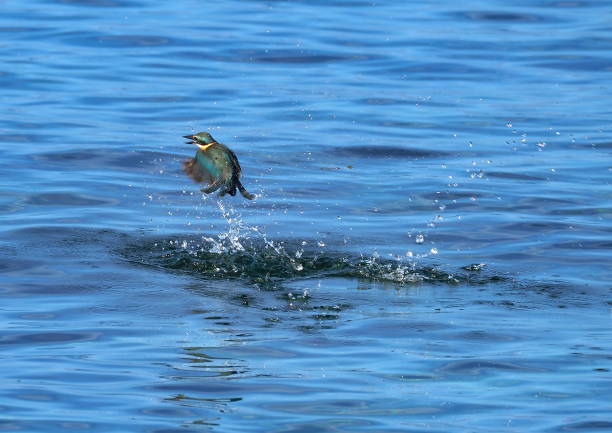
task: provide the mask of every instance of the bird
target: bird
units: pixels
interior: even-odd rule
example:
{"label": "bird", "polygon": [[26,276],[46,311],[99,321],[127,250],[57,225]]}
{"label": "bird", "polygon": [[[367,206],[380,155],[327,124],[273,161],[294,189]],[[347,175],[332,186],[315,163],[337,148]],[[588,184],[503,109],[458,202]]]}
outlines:
{"label": "bird", "polygon": [[246,199],[252,200],[255,196],[247,191],[240,181],[241,172],[241,168],[237,158],[233,151],[223,144],[216,141],[209,132],[199,132],[196,134],[182,136],[188,139],[187,144],[194,144],[199,147],[194,158],[186,159],[183,164],[183,169],[188,176],[198,183],[206,181],[210,186],[200,189],[204,193],[209,194],[219,190],[219,197],[228,194],[235,197],[237,188]]}

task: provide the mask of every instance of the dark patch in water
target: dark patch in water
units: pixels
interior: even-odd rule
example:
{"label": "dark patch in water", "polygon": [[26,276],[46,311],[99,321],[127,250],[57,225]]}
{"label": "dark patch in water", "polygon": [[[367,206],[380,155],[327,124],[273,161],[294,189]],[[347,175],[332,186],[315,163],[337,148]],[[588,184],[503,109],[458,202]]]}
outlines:
{"label": "dark patch in water", "polygon": [[612,61],[609,59],[597,56],[579,56],[575,56],[559,61],[542,62],[534,65],[538,67],[550,69],[557,69],[567,71],[583,71],[604,72],[608,72],[612,70]]}
{"label": "dark patch in water", "polygon": [[74,38],[69,40],[69,42],[75,45],[94,46],[101,48],[110,48],[114,49],[119,48],[133,48],[146,46],[155,47],[171,45],[184,45],[173,39],[164,37],[141,35],[100,35],[98,36],[93,36]]}
{"label": "dark patch in water", "polygon": [[454,74],[465,74],[465,79],[471,79],[472,76],[490,73],[490,71],[484,68],[480,68],[461,63],[439,62],[441,63],[415,63],[400,67],[392,68],[385,70],[385,73],[396,74],[404,74],[409,75],[425,73],[430,74],[441,74],[444,76]]}
{"label": "dark patch in water", "polygon": [[487,177],[493,177],[507,179],[517,180],[538,181],[545,181],[547,178],[530,175],[518,173],[502,172],[486,172]]}
{"label": "dark patch in water", "polygon": [[[42,141],[41,136],[36,134],[0,134],[0,142],[14,143],[16,142],[23,143],[27,143],[38,142]],[[1,76],[1,71],[0,74]]]}
{"label": "dark patch in water", "polygon": [[599,142],[601,143],[583,144],[574,144],[575,147],[579,147],[592,148],[590,147],[601,149],[612,150],[612,142]]}
{"label": "dark patch in water", "polygon": [[576,423],[563,425],[553,431],[597,431],[608,432],[612,431],[612,421],[587,421]]}
{"label": "dark patch in water", "polygon": [[21,271],[34,268],[41,265],[40,262],[35,261],[31,260],[18,259],[11,257],[7,259],[0,259],[0,273],[8,273],[17,271]]}
{"label": "dark patch in water", "polygon": [[352,156],[369,159],[402,158],[409,159],[437,158],[450,155],[446,152],[428,149],[409,148],[405,147],[373,145],[365,145],[363,146],[354,146],[337,148],[333,149],[334,153],[340,156]]}
{"label": "dark patch in water", "polygon": [[491,21],[498,22],[502,21],[511,22],[529,22],[548,21],[549,19],[539,15],[522,13],[515,13],[495,11],[467,11],[463,12],[459,12],[450,14],[452,17],[465,18],[476,21]]}
{"label": "dark patch in water", "polygon": [[533,370],[530,368],[506,362],[501,362],[485,360],[462,360],[460,361],[454,361],[446,364],[441,368],[439,370],[446,373],[466,375],[481,375],[487,371],[506,370]]}
{"label": "dark patch in water", "polygon": [[[313,64],[359,60],[367,60],[371,58],[370,56],[360,55],[344,55],[336,53],[328,53],[298,50],[235,50],[233,54],[235,55],[234,59],[241,62],[274,63],[297,64]],[[226,57],[221,60],[228,60]]]}
{"label": "dark patch in water", "polygon": [[187,101],[192,98],[186,96],[162,95],[157,96],[128,97],[122,96],[86,96],[80,99],[80,102],[85,105],[103,106],[101,105],[112,106],[130,103],[148,105],[157,103],[164,104],[179,102],[183,101]]}
{"label": "dark patch in water", "polygon": [[32,195],[25,200],[27,204],[43,206],[88,206],[111,205],[116,204],[116,200],[86,195],[63,192],[61,193],[47,193]]}
{"label": "dark patch in water", "polygon": [[474,330],[469,332],[457,333],[452,334],[452,338],[456,341],[467,341],[498,342],[502,342],[518,340],[516,336],[489,332],[488,331],[478,330],[479,331]]}
{"label": "dark patch in water", "polygon": [[280,288],[288,280],[299,278],[342,277],[377,282],[390,282],[399,285],[410,285],[424,282],[450,284],[468,283],[477,284],[504,280],[504,278],[463,272],[451,273],[432,267],[416,267],[414,263],[408,263],[371,257],[356,256],[345,253],[300,250],[298,254],[253,241],[243,249],[218,252],[211,252],[211,245],[204,243],[194,248],[191,242],[186,247],[180,246],[178,241],[166,240],[148,241],[141,245],[132,244],[120,252],[128,261],[142,265],[190,273],[201,277],[213,279],[241,279],[261,288],[272,289]]}
{"label": "dark patch in water", "polygon": [[551,247],[557,249],[566,249],[589,250],[612,250],[612,241],[600,240],[594,240],[587,239],[583,240],[579,240],[562,242],[552,244]]}
{"label": "dark patch in water", "polygon": [[34,344],[59,344],[69,342],[78,342],[94,340],[99,336],[99,333],[85,332],[73,332],[69,333],[63,332],[48,332],[44,333],[5,333],[0,336],[0,345],[4,345],[25,344],[29,345]]}
{"label": "dark patch in water", "polygon": [[569,225],[567,223],[563,223],[554,221],[526,221],[522,222],[519,222],[502,225],[503,232],[534,233],[538,232],[556,230],[567,230]]}
{"label": "dark patch in water", "polygon": [[150,167],[155,165],[159,161],[175,158],[175,155],[161,152],[139,151],[118,151],[94,149],[88,149],[86,150],[80,150],[42,153],[36,154],[31,158],[48,164],[41,164],[42,168],[56,169],[59,165],[64,170],[75,170],[109,168],[128,168],[132,171],[150,171]]}

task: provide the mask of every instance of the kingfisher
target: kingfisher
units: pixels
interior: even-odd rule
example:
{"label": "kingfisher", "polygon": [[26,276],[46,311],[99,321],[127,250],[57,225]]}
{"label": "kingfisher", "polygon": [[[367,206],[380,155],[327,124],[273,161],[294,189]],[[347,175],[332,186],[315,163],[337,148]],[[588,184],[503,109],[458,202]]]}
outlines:
{"label": "kingfisher", "polygon": [[183,169],[185,173],[197,182],[207,182],[209,186],[200,190],[204,193],[209,194],[220,189],[219,196],[223,196],[227,194],[235,196],[237,188],[246,199],[252,200],[255,196],[247,191],[240,181],[241,169],[237,158],[233,151],[223,144],[216,141],[209,132],[200,132],[193,135],[187,135],[182,137],[189,139],[188,144],[195,144],[199,148],[196,153],[194,158],[187,159],[183,164]]}

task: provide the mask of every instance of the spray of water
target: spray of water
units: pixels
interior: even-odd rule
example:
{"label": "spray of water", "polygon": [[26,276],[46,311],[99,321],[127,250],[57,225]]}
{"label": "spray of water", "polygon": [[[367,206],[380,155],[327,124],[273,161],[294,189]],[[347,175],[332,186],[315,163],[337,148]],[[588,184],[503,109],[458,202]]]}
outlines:
{"label": "spray of water", "polygon": [[285,282],[295,278],[311,278],[342,277],[370,281],[390,282],[396,284],[409,285],[424,281],[441,282],[453,284],[461,281],[463,277],[447,273],[430,267],[418,268],[415,261],[409,261],[405,257],[383,258],[378,254],[366,255],[352,255],[348,253],[331,251],[323,242],[302,240],[272,241],[260,227],[247,224],[237,210],[218,200],[216,205],[227,223],[227,230],[215,236],[196,236],[186,239],[171,239],[159,240],[154,243],[159,254],[148,254],[144,264],[158,266],[183,272],[193,273],[205,278],[218,279],[240,279],[265,289],[275,289],[282,288]]}

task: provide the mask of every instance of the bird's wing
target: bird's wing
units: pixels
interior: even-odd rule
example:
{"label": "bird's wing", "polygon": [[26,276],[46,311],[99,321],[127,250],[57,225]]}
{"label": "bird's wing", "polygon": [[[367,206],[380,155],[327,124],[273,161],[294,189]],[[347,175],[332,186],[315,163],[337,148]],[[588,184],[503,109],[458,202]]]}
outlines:
{"label": "bird's wing", "polygon": [[207,183],[212,184],[214,180],[212,175],[207,171],[202,168],[197,162],[195,158],[191,158],[184,161],[183,165],[183,169],[188,176],[198,183],[206,181]]}
{"label": "bird's wing", "polygon": [[230,162],[232,165],[234,169],[235,174],[239,176],[240,176],[241,172],[241,168],[236,155],[235,156],[234,152],[229,149],[228,148],[228,153],[230,158]]}

